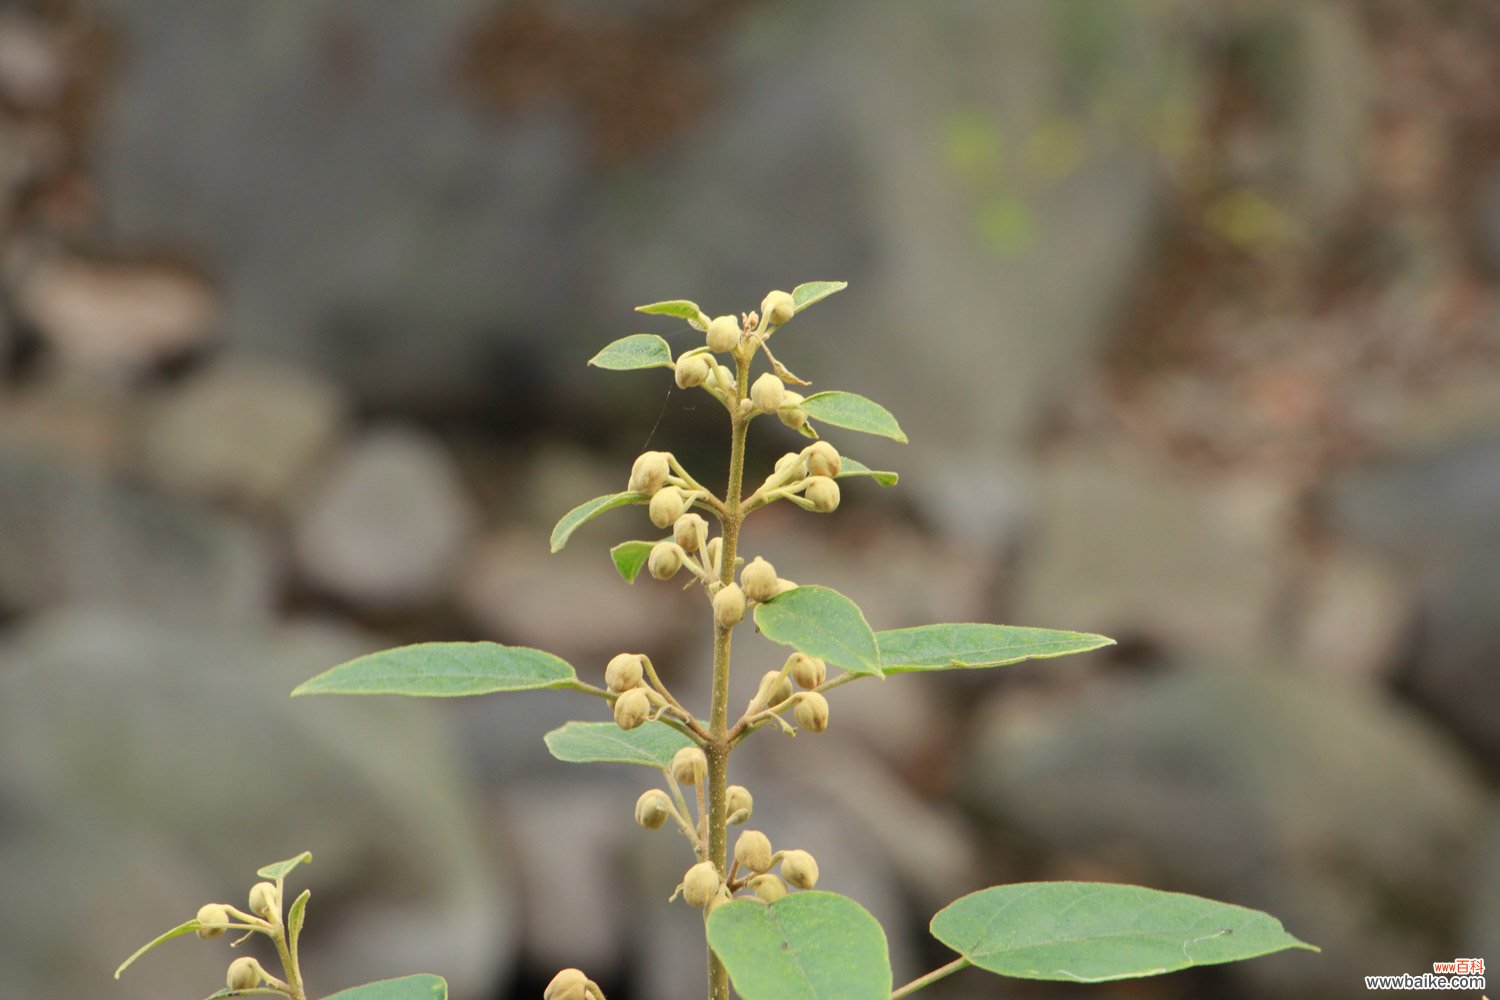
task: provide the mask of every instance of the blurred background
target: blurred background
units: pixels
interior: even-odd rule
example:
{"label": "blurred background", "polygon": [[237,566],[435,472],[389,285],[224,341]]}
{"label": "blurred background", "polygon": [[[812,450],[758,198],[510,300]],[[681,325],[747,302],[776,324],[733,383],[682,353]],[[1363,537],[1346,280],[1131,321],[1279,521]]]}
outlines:
{"label": "blurred background", "polygon": [[[974,619],[1107,632],[1119,646],[1068,660],[840,688],[826,735],[754,740],[734,763],[776,845],[814,851],[827,887],[856,897],[886,922],[898,984],[949,959],[925,924],[945,902],[982,885],[1047,877],[1132,881],[1264,907],[1322,949],[1133,984],[1064,988],[963,973],[930,992],[940,998],[1321,998],[1363,995],[1362,974],[1419,972],[1460,955],[1500,960],[1500,188],[1500,6],[1481,0],[1191,3],[1186,0],[520,0],[183,2],[156,0],[12,0],[0,5],[0,871],[0,980],[12,996],[191,997],[213,991],[231,954],[219,942],[175,941],[111,984],[122,957],[211,898],[239,902],[261,864],[311,849],[307,974],[319,993],[407,971],[445,973],[457,1000],[535,997],[559,966],[581,965],[617,1000],[701,997],[698,917],[664,900],[689,859],[680,841],[630,822],[648,773],[553,762],[539,737],[569,717],[607,718],[593,700],[549,692],[448,703],[286,698],[292,685],[349,656],[402,641],[485,638],[551,649],[595,679],[613,652],[647,650],[683,697],[706,701],[707,619],[696,593],[615,578],[607,547],[650,532],[639,509],[609,514],[549,557],[550,524],[581,499],[623,488],[632,457],[646,446],[674,450],[710,484],[724,476],[722,414],[660,372],[605,374],[583,364],[606,341],[643,330],[695,345],[684,325],[631,313],[639,303],[688,296],[714,314],[755,309],[765,291],[819,278],[851,283],[777,336],[779,356],[819,387],[865,392],[897,413],[912,444],[833,433],[844,452],[903,476],[895,490],[849,480],[836,518],[773,508],[753,522],[746,553],[856,598],[876,628]],[[736,646],[740,700],[784,651],[744,630]],[[757,423],[752,461],[765,466],[802,439]]]}

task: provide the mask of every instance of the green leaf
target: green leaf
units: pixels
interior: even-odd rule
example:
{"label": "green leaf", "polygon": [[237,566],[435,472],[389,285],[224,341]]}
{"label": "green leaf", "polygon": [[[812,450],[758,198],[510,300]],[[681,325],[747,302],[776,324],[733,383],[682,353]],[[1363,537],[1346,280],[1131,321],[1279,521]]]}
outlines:
{"label": "green leaf", "polygon": [[706,330],[710,318],[695,303],[687,300],[668,300],[637,307],[636,311],[649,314],[670,316],[686,320],[697,329]]}
{"label": "green leaf", "polygon": [[220,989],[203,1000],[224,1000],[228,998],[248,996],[268,995],[286,998],[287,994],[285,992],[267,987],[258,987],[244,990]]}
{"label": "green leaf", "polygon": [[581,525],[603,513],[626,505],[648,503],[650,499],[643,492],[627,491],[597,497],[578,505],[562,517],[552,531],[550,541],[550,551],[555,553],[561,550],[566,544],[572,533]]}
{"label": "green leaf", "polygon": [[119,979],[122,973],[140,957],[161,944],[175,938],[198,930],[202,924],[196,919],[192,919],[160,935],[140,948],[121,964],[114,973],[114,978]]}
{"label": "green leaf", "polygon": [[670,347],[664,339],[657,335],[640,333],[628,336],[612,342],[591,358],[588,364],[605,369],[619,371],[663,367],[674,368]]}
{"label": "green leaf", "polygon": [[841,456],[841,470],[836,478],[844,478],[858,476],[869,476],[879,485],[888,487],[896,485],[900,479],[896,472],[873,470],[863,464],[847,456]]}
{"label": "green leaf", "polygon": [[632,583],[646,565],[651,551],[656,543],[645,541],[627,541],[614,546],[610,552],[616,570],[627,583]]}
{"label": "green leaf", "polygon": [[256,873],[260,878],[279,881],[301,864],[312,860],[312,853],[304,851],[298,855],[288,859],[270,864],[259,869]]}
{"label": "green leaf", "polygon": [[647,722],[633,730],[624,730],[612,722],[575,722],[568,723],[544,735],[546,745],[554,757],[565,762],[580,763],[606,762],[644,765],[656,768],[666,768],[678,751],[695,743],[689,736],[663,722]]}
{"label": "green leaf", "polygon": [[848,282],[836,281],[817,281],[800,284],[793,289],[792,296],[798,313],[819,301],[846,288]]}
{"label": "green leaf", "polygon": [[447,1000],[447,984],[442,977],[429,974],[419,974],[404,977],[379,981],[348,989],[329,996],[324,1000]]}
{"label": "green leaf", "polygon": [[886,674],[956,668],[977,668],[1007,665],[1030,659],[1047,658],[1089,651],[1114,644],[1114,640],[1101,635],[1027,627],[969,623],[952,623],[921,626],[883,631],[877,634],[881,665]]}
{"label": "green leaf", "polygon": [[808,397],[801,404],[809,417],[842,428],[883,436],[905,444],[908,440],[891,413],[879,404],[857,394],[841,391],[824,391]]}
{"label": "green leaf", "polygon": [[755,607],[754,615],[757,626],[766,637],[855,673],[883,676],[875,637],[858,606],[837,591],[821,586],[803,586],[795,588]]}
{"label": "green leaf", "polygon": [[961,898],[939,912],[931,922],[932,935],[981,968],[1011,977],[1079,982],[1096,982],[1155,975],[1192,967],[1247,959],[1291,948],[1317,949],[1287,934],[1277,919],[1258,911],[1198,897],[1127,885],[1073,882],[1041,882],[992,887]]}
{"label": "green leaf", "polygon": [[305,920],[305,914],[307,903],[310,897],[310,890],[304,889],[293,902],[288,911],[287,920],[287,932],[290,950],[295,954],[301,930]]}
{"label": "green leaf", "polygon": [[892,990],[892,974],[885,935],[877,921],[853,899],[827,892],[798,892],[770,904],[744,898],[717,907],[706,924],[709,945],[727,968],[736,993],[744,1000],[887,1000]]}
{"label": "green leaf", "polygon": [[492,642],[435,642],[403,646],[366,655],[334,667],[294,688],[293,696],[312,694],[392,694],[427,697],[453,697],[504,692],[568,687],[577,680],[575,671],[567,662],[550,653],[527,647],[514,647]]}

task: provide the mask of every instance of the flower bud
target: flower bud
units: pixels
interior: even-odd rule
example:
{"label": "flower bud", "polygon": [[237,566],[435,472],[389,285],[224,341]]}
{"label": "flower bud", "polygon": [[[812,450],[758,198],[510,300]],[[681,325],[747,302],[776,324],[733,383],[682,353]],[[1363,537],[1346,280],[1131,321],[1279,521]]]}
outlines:
{"label": "flower bud", "polygon": [[669,474],[670,469],[666,453],[657,451],[648,451],[640,455],[633,464],[628,486],[629,490],[652,495],[660,489]]}
{"label": "flower bud", "polygon": [[804,449],[803,454],[807,461],[807,466],[810,474],[815,476],[836,477],[841,470],[841,458],[836,448],[826,440],[820,440]]}
{"label": "flower bud", "polygon": [[781,873],[786,882],[799,889],[809,890],[815,887],[819,876],[818,865],[811,854],[803,850],[792,850],[784,853],[781,863]]}
{"label": "flower bud", "polygon": [[730,785],[726,791],[727,805],[727,812],[730,817],[742,813],[746,814],[741,818],[740,822],[747,820],[753,810],[753,797],[746,787],[741,785]]}
{"label": "flower bud", "polygon": [[741,866],[759,874],[767,871],[771,867],[772,847],[770,840],[763,832],[756,830],[745,830],[738,835],[734,850],[734,859]]}
{"label": "flower bud", "polygon": [[758,556],[741,569],[740,581],[745,596],[749,601],[764,602],[774,596],[776,582],[778,578],[774,567],[766,560]]}
{"label": "flower bud", "polygon": [[685,875],[682,886],[683,895],[688,904],[696,908],[704,908],[717,892],[722,884],[718,870],[712,862],[702,861],[690,868]]}
{"label": "flower bud", "polygon": [[279,894],[275,883],[263,881],[255,884],[250,891],[248,901],[250,911],[257,916],[267,919],[271,919],[273,915],[279,913],[280,905]]}
{"label": "flower bud", "polygon": [[778,596],[790,590],[796,589],[799,586],[795,582],[784,578],[778,579],[773,597]]}
{"label": "flower bud", "polygon": [[226,976],[227,987],[231,990],[245,990],[252,989],[260,985],[265,975],[263,968],[255,958],[248,956],[243,956],[236,959],[229,965]]}
{"label": "flower bud", "polygon": [[722,537],[716,537],[707,541],[704,549],[711,567],[718,567],[721,561],[722,551]]}
{"label": "flower bud", "polygon": [[826,662],[820,658],[813,657],[801,652],[794,652],[789,658],[791,665],[788,673],[798,686],[807,689],[815,688],[826,681]]}
{"label": "flower bud", "polygon": [[616,698],[613,707],[614,719],[621,729],[628,730],[636,728],[645,722],[650,714],[651,708],[650,700],[644,688],[638,687],[625,691]]}
{"label": "flower bud", "polygon": [[[804,458],[800,453],[788,452],[778,459],[774,468],[774,473],[779,476],[785,474],[794,478],[800,478],[804,475],[802,471],[805,467]],[[793,474],[793,465],[797,466],[797,472]]]}
{"label": "flower bud", "polygon": [[780,671],[773,670],[765,673],[761,679],[755,701],[762,707],[769,707],[779,704],[792,696],[793,692],[791,681],[782,675]]}
{"label": "flower bud", "polygon": [[581,970],[574,968],[567,968],[562,970],[553,978],[544,991],[543,1000],[586,1000],[589,981],[587,977]]}
{"label": "flower bud", "polygon": [[675,382],[679,388],[690,388],[702,385],[708,378],[713,368],[713,362],[709,356],[702,354],[684,354],[675,361],[674,370]]}
{"label": "flower bud", "polygon": [[795,717],[799,725],[806,730],[816,733],[826,731],[829,719],[829,707],[826,698],[818,692],[807,691],[800,696],[795,707]]}
{"label": "flower bud", "polygon": [[649,789],[638,798],[635,809],[635,820],[641,827],[652,830],[660,829],[672,815],[672,806],[666,793],[659,789]]}
{"label": "flower bud", "polygon": [[620,653],[613,657],[607,665],[605,672],[606,687],[612,692],[618,694],[639,686],[643,677],[643,662],[640,654],[628,653]]}
{"label": "flower bud", "polygon": [[733,369],[721,364],[716,367],[716,378],[719,384],[729,396],[733,397],[737,395],[737,377]]}
{"label": "flower bud", "polygon": [[741,322],[733,315],[723,315],[711,320],[706,332],[706,342],[709,350],[715,353],[723,353],[731,351],[738,345],[741,332]]}
{"label": "flower bud", "polygon": [[670,579],[678,572],[682,565],[682,551],[673,541],[662,541],[653,546],[648,558],[648,572],[656,579],[665,581]]}
{"label": "flower bud", "polygon": [[683,785],[696,785],[706,777],[709,765],[704,751],[695,747],[684,747],[675,754],[670,763],[670,770],[674,779]]}
{"label": "flower bud", "polygon": [[727,886],[721,886],[715,894],[709,901],[704,910],[706,916],[711,915],[719,906],[731,901],[733,897]]}
{"label": "flower bud", "polygon": [[230,915],[226,907],[220,904],[210,903],[201,907],[196,915],[200,926],[196,931],[197,936],[203,939],[209,939],[216,938],[224,934],[230,921]]}
{"label": "flower bud", "polygon": [[800,429],[806,422],[807,416],[805,411],[802,407],[804,397],[800,394],[787,389],[783,394],[782,402],[778,410],[779,419],[788,426],[794,429]]}
{"label": "flower bud", "polygon": [[713,612],[715,623],[722,628],[729,629],[734,627],[743,619],[746,609],[746,599],[744,593],[737,584],[730,583],[719,591],[713,598]]}
{"label": "flower bud", "polygon": [[834,511],[840,504],[840,490],[834,479],[824,476],[812,476],[809,481],[804,491],[804,497],[810,502],[816,512],[827,513]]}
{"label": "flower bud", "polygon": [[695,513],[685,513],[674,523],[674,541],[686,552],[696,552],[706,541],[708,526],[706,520],[701,516]]}
{"label": "flower bud", "polygon": [[754,405],[763,413],[768,414],[774,413],[780,408],[785,390],[782,380],[774,374],[768,372],[759,376],[752,385],[749,396]]}
{"label": "flower bud", "polygon": [[747,884],[758,898],[767,903],[773,903],[787,895],[787,888],[782,879],[773,874],[763,874],[750,879]]}
{"label": "flower bud", "polygon": [[658,490],[652,497],[648,508],[650,519],[657,528],[667,528],[684,515],[687,504],[686,499],[680,488],[673,486],[666,486]]}
{"label": "flower bud", "polygon": [[762,302],[760,311],[767,325],[775,327],[785,324],[795,315],[796,308],[795,301],[790,293],[778,290],[768,293]]}

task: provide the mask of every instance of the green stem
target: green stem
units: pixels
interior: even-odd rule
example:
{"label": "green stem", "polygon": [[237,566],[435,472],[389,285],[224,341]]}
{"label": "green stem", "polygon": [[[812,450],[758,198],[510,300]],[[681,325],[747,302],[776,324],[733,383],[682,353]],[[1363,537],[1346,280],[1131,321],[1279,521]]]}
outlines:
{"label": "green stem", "polygon": [[[726,870],[727,836],[727,763],[732,746],[728,730],[728,712],[731,630],[715,623],[712,701],[708,744],[705,748],[709,763],[708,856],[723,874]],[[721,524],[722,530],[722,550],[719,583],[726,586],[733,581],[739,534],[744,515],[741,504],[746,442],[749,420],[736,406],[730,406],[732,441],[729,475]],[[708,955],[709,1000],[730,1000],[727,970],[709,948]],[[738,399],[747,398],[750,357],[736,357]]]}
{"label": "green stem", "polygon": [[971,963],[967,957],[961,957],[893,991],[889,1000],[899,1000],[953,973],[968,967]]}

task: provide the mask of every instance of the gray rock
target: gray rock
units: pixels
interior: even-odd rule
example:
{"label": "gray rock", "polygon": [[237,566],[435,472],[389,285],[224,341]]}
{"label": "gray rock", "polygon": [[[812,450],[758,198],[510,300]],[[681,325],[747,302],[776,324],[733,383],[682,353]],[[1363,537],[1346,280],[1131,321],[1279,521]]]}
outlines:
{"label": "gray rock", "polygon": [[965,790],[971,804],[1028,843],[1065,856],[1087,857],[1128,879],[1222,898],[1271,911],[1293,932],[1324,947],[1317,962],[1284,957],[1248,964],[1234,973],[1286,997],[1328,996],[1362,972],[1416,970],[1453,947],[1438,930],[1451,922],[1471,873],[1465,868],[1484,802],[1482,789],[1464,761],[1417,719],[1385,702],[1266,668],[1249,671],[1169,676],[1136,684],[1099,685],[1081,700],[1008,702],[989,712],[969,761]]}
{"label": "gray rock", "polygon": [[6,540],[5,558],[0,560],[0,604],[16,611],[83,603],[132,609],[147,619],[166,621],[248,621],[269,617],[275,598],[277,566],[263,533],[221,513],[150,493],[112,479],[93,466],[9,443],[0,445],[0,536]]}
{"label": "gray rock", "polygon": [[[514,924],[495,874],[485,863],[474,796],[458,771],[432,705],[389,699],[287,699],[291,686],[326,667],[371,648],[367,638],[306,625],[253,629],[162,625],[134,616],[71,612],[45,617],[12,634],[0,651],[0,855],[13,862],[0,908],[0,966],[45,986],[39,995],[89,995],[115,965],[153,935],[184,920],[209,899],[241,903],[258,866],[309,849],[315,861],[288,881],[312,889],[305,961],[309,981],[321,993],[370,979],[429,969],[446,974],[457,995],[482,995],[514,957]],[[230,954],[222,943],[188,938],[154,952],[115,987],[122,1000],[161,996],[161,982],[198,983],[208,993],[221,981]]]}
{"label": "gray rock", "polygon": [[477,513],[454,462],[441,443],[410,427],[389,426],[372,430],[352,441],[327,469],[299,507],[294,524],[294,547],[299,567],[314,584],[356,604],[380,609],[418,604],[439,598],[476,527]]}
{"label": "gray rock", "polygon": [[1381,688],[1390,681],[1416,623],[1416,601],[1411,587],[1385,562],[1349,545],[1317,554],[1301,595],[1297,615],[1295,648],[1298,660],[1317,676],[1367,691]]}
{"label": "gray rock", "polygon": [[302,370],[229,360],[194,378],[153,404],[141,429],[138,447],[144,474],[167,491],[218,499],[228,499],[257,507],[285,511],[334,445],[348,406],[337,386]]}
{"label": "gray rock", "polygon": [[1470,745],[1491,760],[1500,760],[1500,733],[1492,707],[1500,698],[1500,675],[1492,668],[1500,651],[1500,625],[1494,613],[1496,594],[1500,589],[1500,436],[1470,433],[1350,473],[1330,488],[1326,503],[1330,526],[1336,533],[1377,553],[1408,581],[1416,594],[1419,628],[1401,679],[1404,690],[1449,724]]}
{"label": "gray rock", "polygon": [[1143,636],[1176,649],[1234,657],[1263,646],[1274,634],[1275,603],[1285,582],[1290,497],[1276,484],[1248,479],[1208,479],[1088,453],[1062,456],[1042,468],[1036,524],[1023,552],[1013,620],[1027,625],[1092,631],[1118,636]]}

